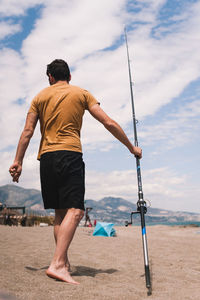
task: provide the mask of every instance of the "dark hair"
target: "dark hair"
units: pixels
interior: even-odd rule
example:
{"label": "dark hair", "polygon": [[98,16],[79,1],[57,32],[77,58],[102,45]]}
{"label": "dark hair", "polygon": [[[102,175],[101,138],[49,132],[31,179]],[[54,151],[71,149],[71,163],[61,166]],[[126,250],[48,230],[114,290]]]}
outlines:
{"label": "dark hair", "polygon": [[61,59],[55,59],[55,60],[51,62],[51,63],[47,65],[47,70],[46,72],[47,76],[50,74],[54,77],[56,81],[61,80],[67,80],[69,83],[70,76],[70,72],[68,64],[63,60]]}

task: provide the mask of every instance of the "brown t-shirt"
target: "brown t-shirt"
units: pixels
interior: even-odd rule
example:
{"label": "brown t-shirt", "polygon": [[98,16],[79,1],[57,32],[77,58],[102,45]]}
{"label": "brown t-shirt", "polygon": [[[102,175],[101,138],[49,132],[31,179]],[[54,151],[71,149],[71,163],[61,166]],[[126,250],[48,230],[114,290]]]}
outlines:
{"label": "brown t-shirt", "polygon": [[82,118],[86,109],[99,102],[87,91],[75,86],[71,85],[64,81],[61,81],[44,89],[33,99],[28,113],[32,112],[38,114],[40,122],[41,140],[38,155],[38,159],[40,159],[41,155],[46,152],[50,152],[60,150],[68,150],[78,152],[82,152],[80,137],[80,132],[82,125]]}

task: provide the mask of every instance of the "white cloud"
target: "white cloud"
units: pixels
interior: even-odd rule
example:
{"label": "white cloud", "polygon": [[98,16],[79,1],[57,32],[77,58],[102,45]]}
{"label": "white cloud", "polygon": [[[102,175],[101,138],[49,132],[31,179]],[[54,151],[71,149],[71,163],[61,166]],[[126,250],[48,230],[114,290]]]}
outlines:
{"label": "white cloud", "polygon": [[[192,197],[188,198],[189,193],[193,194],[192,189],[194,188],[196,193],[200,192],[200,188],[196,189],[189,181],[188,176],[179,174],[173,170],[166,167],[164,168],[160,168],[148,170],[142,172],[143,185],[144,197],[148,204],[149,201],[153,207],[176,210],[187,210],[191,211],[193,206],[194,207],[200,212],[199,208],[197,206],[197,199]],[[136,203],[138,199],[136,172],[130,170],[105,172],[88,171],[86,173],[86,199],[94,199],[98,200],[106,196],[121,197],[130,201]]]}
{"label": "white cloud", "polygon": [[16,16],[25,14],[26,10],[31,7],[33,7],[36,5],[41,4],[45,1],[39,0],[4,0],[0,0],[0,15],[3,16]]}
{"label": "white cloud", "polygon": [[0,97],[1,95],[0,106],[1,113],[0,122],[0,127],[4,129],[1,131],[0,135],[1,141],[1,149],[7,147],[11,145],[16,144],[19,135],[22,128],[22,122],[24,121],[26,109],[26,105],[18,105],[17,100],[25,98],[25,93],[23,69],[23,61],[20,56],[16,51],[9,49],[4,48],[0,52],[0,70],[1,68],[0,77],[0,83],[1,81],[0,90]]}
{"label": "white cloud", "polygon": [[11,164],[13,161],[14,153],[9,151],[3,151],[5,152],[1,153],[0,160],[1,165],[0,172],[0,185],[4,185],[12,182],[11,179],[9,172],[9,168]]}
{"label": "white cloud", "polygon": [[[200,25],[200,21],[199,17],[200,13],[200,4],[199,3],[191,5],[192,14],[190,14],[177,26],[175,31],[173,31],[174,27],[170,28],[170,24],[168,27],[168,35],[161,36],[159,39],[155,39],[152,32],[152,29],[160,31],[160,28],[156,29],[156,23],[149,23],[142,25],[140,24],[136,30],[129,32],[130,56],[133,61],[133,70],[135,85],[135,91],[138,116],[143,117],[154,113],[159,110],[160,107],[170,102],[181,93],[188,84],[199,77],[199,72],[200,62],[199,53],[200,39],[196,30]],[[157,12],[151,11],[155,16]],[[142,19],[143,10],[140,17]]]}
{"label": "white cloud", "polygon": [[[196,100],[194,101],[183,105],[175,112],[167,115],[167,119],[162,120],[158,123],[154,125],[149,126],[145,126],[140,132],[140,136],[142,139],[144,145],[149,145],[153,144],[158,143],[167,150],[168,149],[176,148],[178,146],[180,147],[194,140],[194,139],[198,139],[200,128],[200,124],[199,120],[200,116],[200,100]],[[160,142],[164,140],[164,144]]]}
{"label": "white cloud", "polygon": [[[197,202],[198,201],[197,197],[193,197],[194,193],[196,195],[200,194],[200,189],[191,183],[191,178],[185,175],[181,175],[176,171],[166,167],[148,170],[143,170],[142,175],[144,198],[148,204],[150,202],[152,207],[167,209],[176,211],[181,210],[200,212]],[[86,199],[90,199],[99,200],[105,196],[121,197],[134,203],[138,201],[137,194],[137,178],[135,170],[114,170],[110,172],[99,172],[92,170],[86,170]],[[24,163],[22,176],[21,176],[19,185],[25,188],[33,188],[40,189],[39,174],[39,163],[35,160],[36,156],[36,152],[34,153],[28,153],[27,157]],[[8,173],[8,165],[6,165],[7,160],[11,161],[13,153],[7,153],[9,152],[3,154],[2,166],[0,174],[1,181],[0,182],[1,185],[11,183],[11,179]]]}
{"label": "white cloud", "polygon": [[21,31],[21,27],[20,24],[13,24],[10,22],[2,22],[4,21],[0,22],[0,39],[4,39],[6,36],[15,34],[16,33],[20,31]]}

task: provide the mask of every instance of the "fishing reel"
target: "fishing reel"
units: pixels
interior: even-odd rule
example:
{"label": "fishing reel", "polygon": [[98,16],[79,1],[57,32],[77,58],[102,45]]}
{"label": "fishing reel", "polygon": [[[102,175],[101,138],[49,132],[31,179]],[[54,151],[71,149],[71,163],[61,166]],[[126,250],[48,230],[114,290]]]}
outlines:
{"label": "fishing reel", "polygon": [[147,210],[146,203],[143,199],[142,202],[140,199],[137,203],[137,211],[135,211],[131,212],[130,219],[131,219],[129,223],[129,221],[125,221],[125,226],[127,227],[128,225],[132,225],[133,223],[133,215],[136,214],[141,214],[141,206],[142,208],[142,213],[145,214],[146,214]]}
{"label": "fishing reel", "polygon": [[129,223],[129,221],[125,221],[125,225],[127,228],[128,225],[132,225],[133,221],[133,214],[138,214],[141,212],[137,211],[134,211],[133,213],[132,211],[130,216],[131,220]]}

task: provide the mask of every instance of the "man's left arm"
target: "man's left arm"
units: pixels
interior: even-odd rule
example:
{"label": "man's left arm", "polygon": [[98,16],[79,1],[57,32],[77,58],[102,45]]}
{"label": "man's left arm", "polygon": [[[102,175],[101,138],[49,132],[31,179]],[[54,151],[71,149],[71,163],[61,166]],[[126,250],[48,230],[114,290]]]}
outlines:
{"label": "man's left arm", "polygon": [[28,146],[31,138],[33,135],[38,119],[38,115],[35,113],[30,112],[27,115],[25,126],[20,138],[17,149],[15,158],[13,163],[9,169],[9,171],[12,177],[14,182],[18,182],[22,171],[22,166],[25,153]]}

